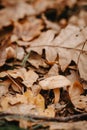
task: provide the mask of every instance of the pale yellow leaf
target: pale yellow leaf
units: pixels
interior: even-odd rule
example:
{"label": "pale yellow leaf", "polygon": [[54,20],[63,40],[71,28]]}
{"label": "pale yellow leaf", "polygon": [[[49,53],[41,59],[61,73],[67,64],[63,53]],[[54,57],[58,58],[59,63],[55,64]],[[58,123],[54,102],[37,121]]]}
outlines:
{"label": "pale yellow leaf", "polygon": [[38,111],[43,110],[45,109],[45,102],[44,97],[40,94],[38,94],[35,99],[35,104],[37,108],[37,110],[40,110]]}

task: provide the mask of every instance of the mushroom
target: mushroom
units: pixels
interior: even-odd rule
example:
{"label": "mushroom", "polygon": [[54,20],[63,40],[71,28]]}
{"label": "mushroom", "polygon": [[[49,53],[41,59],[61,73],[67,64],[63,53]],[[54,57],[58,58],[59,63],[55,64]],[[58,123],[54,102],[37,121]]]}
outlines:
{"label": "mushroom", "polygon": [[66,86],[70,86],[71,84],[70,80],[68,80],[65,76],[59,75],[57,76],[52,76],[45,79],[39,82],[40,87],[44,90],[46,90],[53,89],[55,100],[54,98],[54,102],[55,104],[59,102],[60,94],[60,88],[62,88]]}

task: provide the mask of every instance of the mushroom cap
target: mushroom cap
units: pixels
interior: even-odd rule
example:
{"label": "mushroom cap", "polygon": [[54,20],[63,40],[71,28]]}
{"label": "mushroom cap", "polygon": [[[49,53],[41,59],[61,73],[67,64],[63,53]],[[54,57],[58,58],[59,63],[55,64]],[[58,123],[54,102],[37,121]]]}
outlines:
{"label": "mushroom cap", "polygon": [[70,80],[68,80],[65,76],[59,75],[57,76],[52,76],[45,79],[39,82],[40,87],[45,90],[53,89],[57,88],[61,88],[66,86],[70,86],[71,84]]}

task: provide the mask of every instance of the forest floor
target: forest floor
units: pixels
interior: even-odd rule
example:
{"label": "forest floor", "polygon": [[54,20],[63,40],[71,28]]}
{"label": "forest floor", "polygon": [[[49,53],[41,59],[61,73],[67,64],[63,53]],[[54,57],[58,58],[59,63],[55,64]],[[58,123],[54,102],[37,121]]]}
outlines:
{"label": "forest floor", "polygon": [[36,129],[41,130],[87,130],[87,0],[0,0],[0,130],[36,130]]}

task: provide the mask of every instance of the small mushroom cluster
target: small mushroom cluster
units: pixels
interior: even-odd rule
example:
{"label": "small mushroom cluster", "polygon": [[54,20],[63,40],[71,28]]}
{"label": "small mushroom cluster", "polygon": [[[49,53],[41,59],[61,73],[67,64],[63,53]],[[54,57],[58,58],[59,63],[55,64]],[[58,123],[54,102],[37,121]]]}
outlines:
{"label": "small mushroom cluster", "polygon": [[41,89],[46,90],[48,90],[53,89],[55,100],[54,98],[54,102],[55,104],[59,102],[60,94],[60,88],[66,87],[67,86],[71,86],[71,84],[70,80],[68,80],[65,76],[59,75],[57,76],[52,76],[45,79],[39,82],[39,86],[40,84]]}

